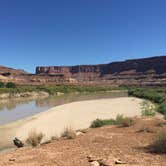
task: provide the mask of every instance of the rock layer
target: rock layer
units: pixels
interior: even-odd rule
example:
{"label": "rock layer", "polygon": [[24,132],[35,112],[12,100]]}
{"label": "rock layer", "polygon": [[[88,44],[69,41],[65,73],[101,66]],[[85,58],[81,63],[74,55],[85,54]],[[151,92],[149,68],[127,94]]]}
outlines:
{"label": "rock layer", "polygon": [[58,78],[69,79],[73,79],[77,81],[78,82],[107,82],[121,84],[160,84],[165,85],[166,81],[166,56],[160,56],[158,57],[145,58],[143,59],[128,60],[121,62],[113,62],[108,64],[90,65],[67,66],[53,66],[43,67],[41,66],[36,68],[36,74],[42,76],[50,76]]}
{"label": "rock layer", "polygon": [[19,84],[37,85],[54,84],[83,84],[90,85],[88,84],[97,85],[107,85],[111,86],[126,85],[151,85],[155,86],[157,85],[162,86],[166,86],[166,56],[159,56],[155,57],[140,59],[128,60],[120,62],[113,62],[108,64],[90,65],[65,66],[50,66],[46,67],[42,66],[36,67],[36,74],[29,74],[21,70],[17,70],[10,68],[0,66],[0,81],[7,82],[11,81]]}

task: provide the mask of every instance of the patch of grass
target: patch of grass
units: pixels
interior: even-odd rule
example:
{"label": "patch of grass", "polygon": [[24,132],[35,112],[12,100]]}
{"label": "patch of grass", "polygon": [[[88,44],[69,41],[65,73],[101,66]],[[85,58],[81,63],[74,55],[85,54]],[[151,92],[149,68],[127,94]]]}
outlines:
{"label": "patch of grass", "polygon": [[103,120],[101,119],[97,119],[92,122],[90,127],[92,128],[96,128],[101,127],[107,125],[119,125],[123,127],[128,127],[133,125],[134,124],[134,120],[133,119],[128,117],[124,117],[123,115],[117,115],[116,119],[107,119]]}
{"label": "patch of grass", "polygon": [[150,101],[144,100],[142,103],[142,109],[141,107],[142,111],[142,116],[155,116],[155,107]]}
{"label": "patch of grass", "polygon": [[36,147],[36,146],[40,145],[41,142],[44,136],[44,134],[40,132],[41,133],[37,133],[36,131],[31,131],[28,136],[27,141],[26,139],[26,143],[32,146],[32,147]]}
{"label": "patch of grass", "polygon": [[160,153],[166,153],[166,130],[163,129],[162,131],[158,132],[153,143],[151,147],[152,147],[153,152]]}
{"label": "patch of grass", "polygon": [[74,139],[76,136],[76,131],[71,128],[72,127],[69,127],[65,128],[65,129],[61,135],[61,137],[64,137],[68,139]]}
{"label": "patch of grass", "polygon": [[128,127],[134,125],[134,121],[133,118],[127,117],[123,116],[125,115],[119,114],[118,114],[115,120],[115,124],[118,125],[122,126],[123,127]]}
{"label": "patch of grass", "polygon": [[92,122],[90,127],[92,128],[96,128],[101,127],[105,125],[114,125],[115,124],[115,120],[113,119],[107,119],[105,120],[97,119]]}

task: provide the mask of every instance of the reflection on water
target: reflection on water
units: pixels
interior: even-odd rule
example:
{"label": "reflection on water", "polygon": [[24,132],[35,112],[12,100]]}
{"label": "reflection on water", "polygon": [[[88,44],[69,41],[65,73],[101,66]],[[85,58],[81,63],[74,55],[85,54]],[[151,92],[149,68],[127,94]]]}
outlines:
{"label": "reflection on water", "polygon": [[60,96],[52,96],[45,98],[29,99],[27,98],[19,99],[1,100],[0,105],[0,124],[4,124],[21,119],[26,117],[31,116],[35,114],[40,112],[45,111],[50,108],[54,106],[61,105],[67,103],[69,103],[75,101],[89,100],[94,99],[108,98],[123,97],[128,95],[127,92],[123,91],[115,91],[113,92],[103,92],[91,93],[71,94]]}

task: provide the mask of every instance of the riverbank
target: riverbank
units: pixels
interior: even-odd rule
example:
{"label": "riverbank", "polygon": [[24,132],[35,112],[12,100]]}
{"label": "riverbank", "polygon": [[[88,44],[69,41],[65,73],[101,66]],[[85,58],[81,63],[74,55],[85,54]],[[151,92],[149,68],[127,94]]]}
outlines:
{"label": "riverbank", "polygon": [[[95,161],[103,161],[103,165],[117,166],[115,165],[132,166],[165,166],[166,160],[166,154],[152,153],[150,147],[153,143],[154,138],[156,138],[156,134],[160,131],[166,129],[166,126],[164,121],[155,117],[151,118],[136,118],[133,126],[127,127],[121,127],[114,125],[97,128],[89,129],[84,133],[80,135],[73,139],[67,139],[61,138],[57,140],[52,140],[51,143],[45,144],[35,148],[27,147],[21,148],[4,154],[0,154],[0,165],[5,166],[34,166],[38,165],[57,166],[86,166],[95,165],[91,163],[89,157]],[[93,162],[97,165],[99,165],[98,162]],[[116,162],[119,161],[119,164]]]}
{"label": "riverbank", "polygon": [[141,115],[141,107],[140,103],[144,100],[138,98],[130,97],[119,97],[121,98],[101,99],[94,100],[75,102],[58,106],[51,109],[45,112],[40,113],[31,117],[11,123],[6,125],[0,126],[1,133],[4,139],[0,140],[0,144],[6,146],[12,145],[12,139],[16,136],[24,141],[28,138],[28,133],[35,129],[38,132],[42,132],[45,136],[43,141],[50,140],[51,136],[55,136],[59,135],[63,132],[65,127],[71,127],[76,130],[78,129],[87,128],[90,126],[91,122],[97,118],[103,119],[114,118],[119,114],[123,114],[123,115],[132,117]]}
{"label": "riverbank", "polygon": [[122,90],[127,91],[127,88],[122,87],[98,86],[84,86],[70,85],[72,86],[66,85],[46,85],[41,86],[25,85],[23,86],[19,85],[15,85],[15,83],[13,88],[1,87],[0,88],[0,99],[13,98],[25,97],[32,96],[37,94],[44,93],[51,95],[56,95],[58,96],[63,94],[74,93],[78,93],[91,92],[95,93],[96,92],[106,92],[116,90]]}

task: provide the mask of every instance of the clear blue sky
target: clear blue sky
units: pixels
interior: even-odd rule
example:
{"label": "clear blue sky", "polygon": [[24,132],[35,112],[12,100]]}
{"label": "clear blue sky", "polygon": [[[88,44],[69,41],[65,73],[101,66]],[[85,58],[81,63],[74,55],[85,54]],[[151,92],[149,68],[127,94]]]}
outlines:
{"label": "clear blue sky", "polygon": [[136,58],[162,55],[166,55],[166,0],[0,0],[0,64],[16,68],[21,68],[34,73],[36,65],[65,65],[88,64],[109,63],[107,62]]}

